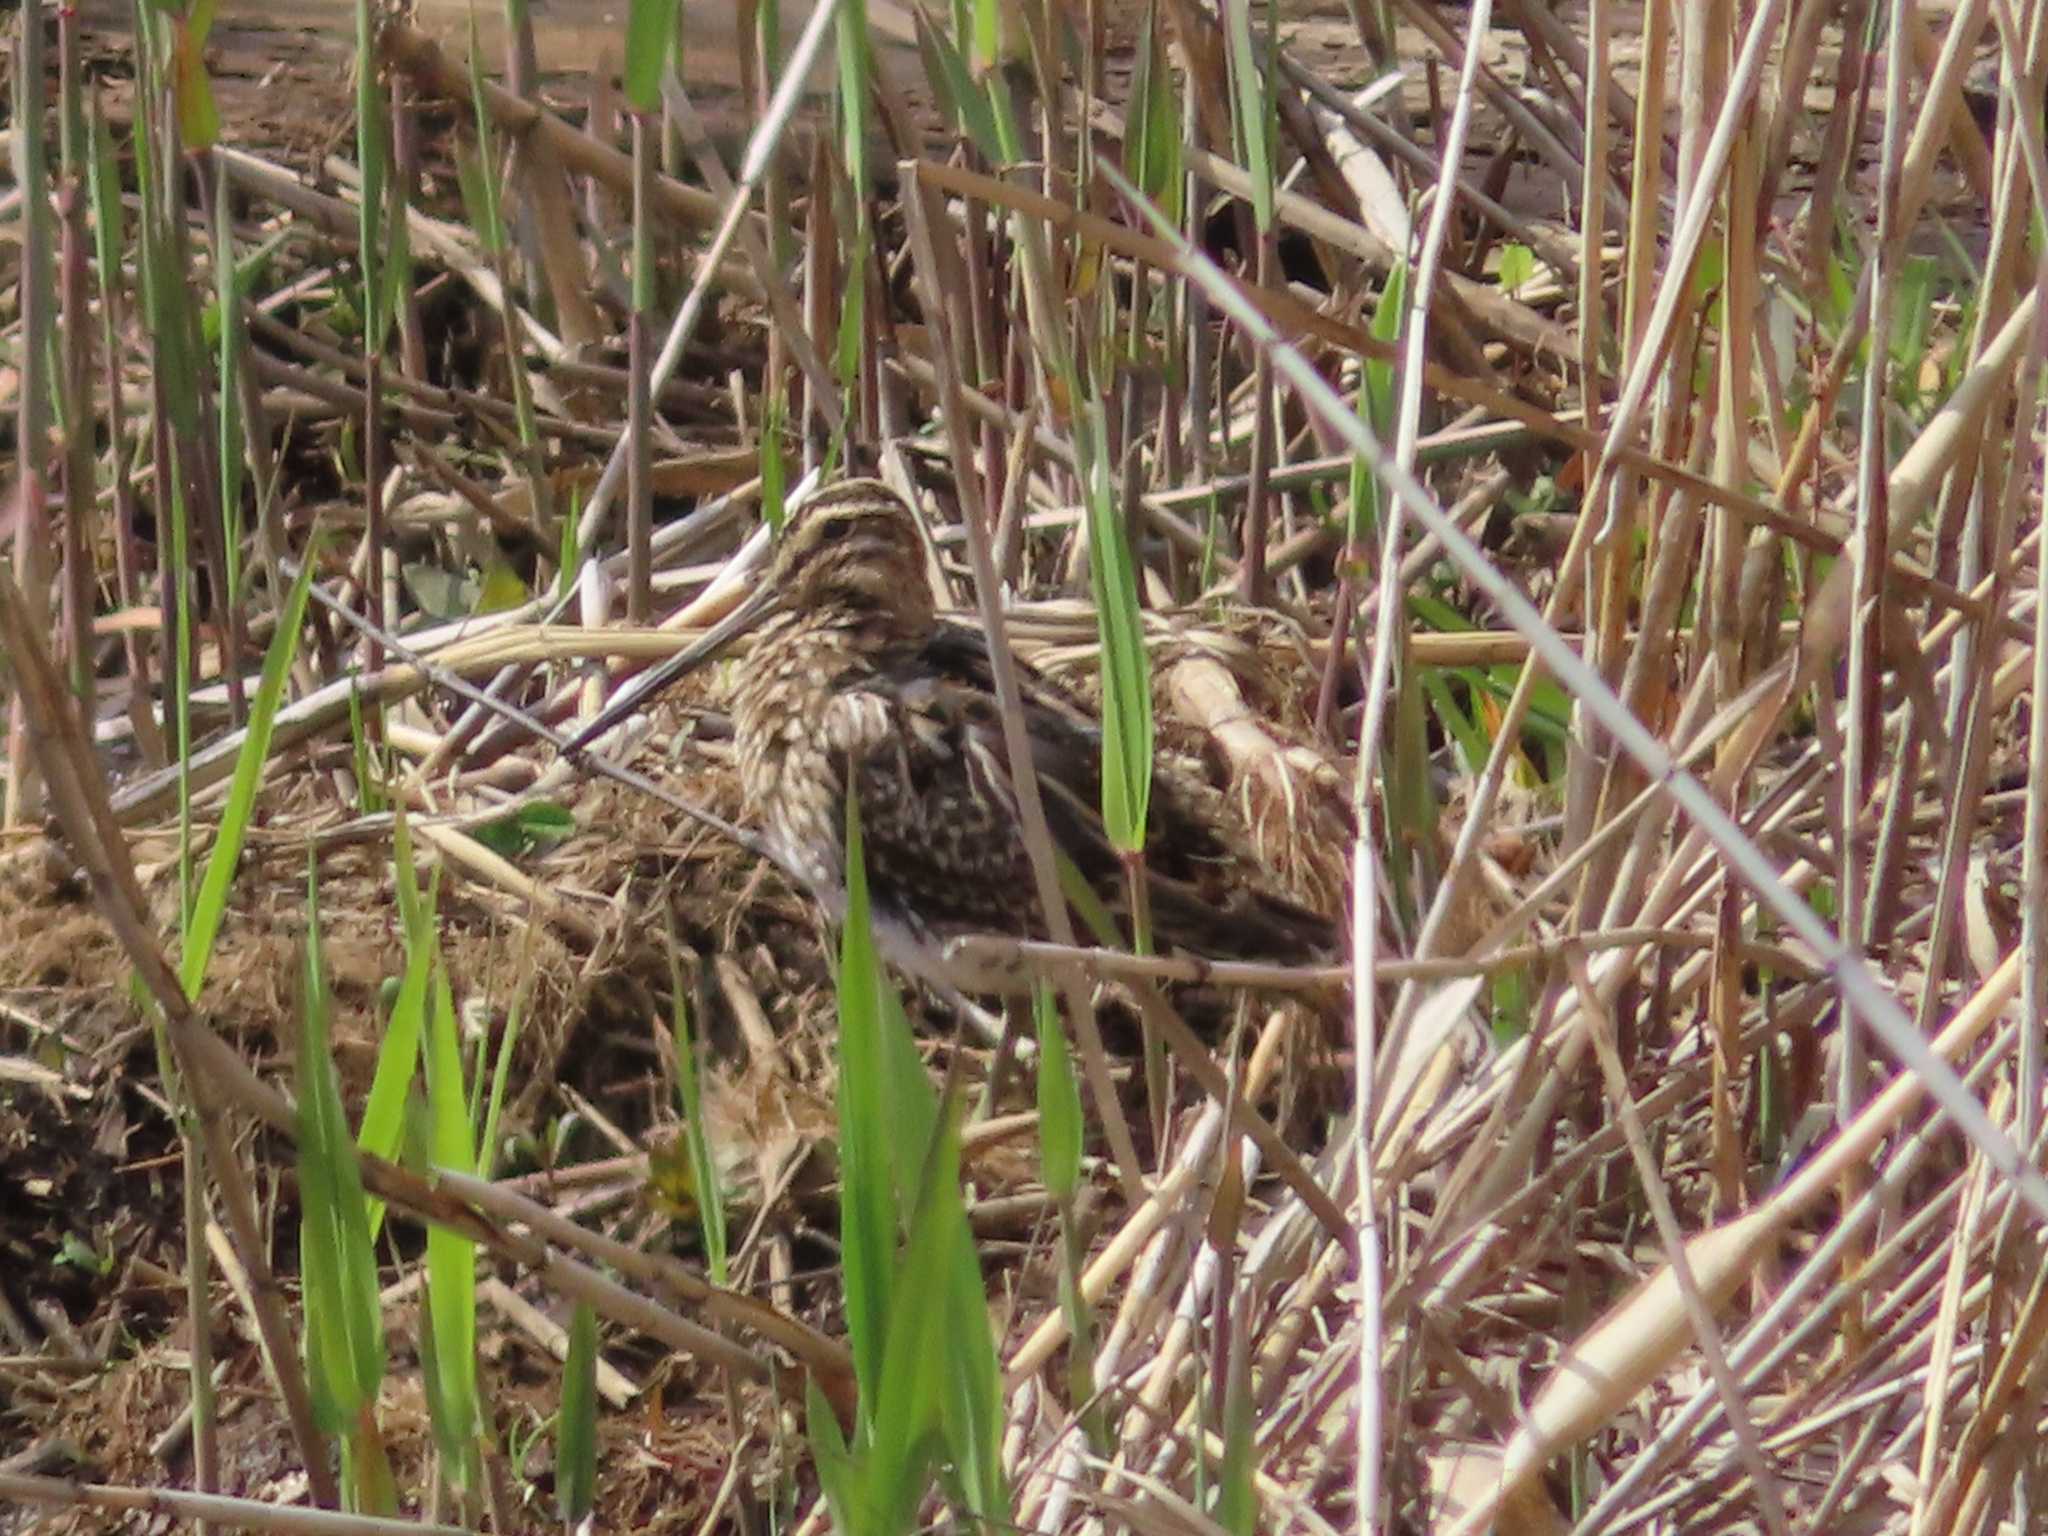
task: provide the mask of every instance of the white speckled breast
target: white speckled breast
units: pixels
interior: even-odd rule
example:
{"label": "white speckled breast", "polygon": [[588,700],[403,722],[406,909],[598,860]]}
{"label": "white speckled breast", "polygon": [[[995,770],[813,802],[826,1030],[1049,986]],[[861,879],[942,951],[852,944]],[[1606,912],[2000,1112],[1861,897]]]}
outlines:
{"label": "white speckled breast", "polygon": [[838,764],[844,757],[823,729],[827,707],[846,676],[863,665],[848,635],[810,615],[780,615],[768,623],[749,657],[741,664],[733,692],[735,737],[742,783],[751,816],[761,822],[780,852],[821,898],[843,895],[844,796]]}

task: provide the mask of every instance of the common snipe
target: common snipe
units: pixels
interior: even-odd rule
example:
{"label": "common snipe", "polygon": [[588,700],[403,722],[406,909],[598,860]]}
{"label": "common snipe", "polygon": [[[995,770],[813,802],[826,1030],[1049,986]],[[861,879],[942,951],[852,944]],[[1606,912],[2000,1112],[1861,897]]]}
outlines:
{"label": "common snipe", "polygon": [[[911,973],[973,992],[1008,990],[1016,979],[947,969],[940,954],[946,940],[966,931],[1042,937],[1042,919],[1016,809],[985,635],[936,611],[914,513],[889,487],[873,479],[847,479],[822,489],[791,516],[762,586],[707,641],[650,674],[577,736],[587,742],[680,672],[749,627],[759,633],[730,690],[739,770],[749,811],[767,830],[773,848],[836,920],[844,911],[845,796],[850,785],[859,798],[876,937],[885,954]],[[1157,947],[1219,958],[1306,959],[1331,941],[1330,923],[1247,885],[1212,815],[1188,786],[1160,774],[1152,793],[1148,892]],[[1101,728],[1078,700],[1020,664],[1027,731],[1053,838],[1114,912],[1124,906],[1123,871],[1099,821]]]}

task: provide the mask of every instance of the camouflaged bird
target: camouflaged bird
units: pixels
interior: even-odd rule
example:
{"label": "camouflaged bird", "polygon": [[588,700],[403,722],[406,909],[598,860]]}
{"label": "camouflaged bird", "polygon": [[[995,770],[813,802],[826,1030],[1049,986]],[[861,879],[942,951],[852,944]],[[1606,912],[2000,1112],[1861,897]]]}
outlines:
{"label": "camouflaged bird", "polygon": [[[793,513],[760,589],[701,646],[632,691],[636,700],[745,628],[759,626],[750,656],[736,668],[731,697],[740,778],[750,813],[765,826],[772,848],[837,921],[845,911],[846,794],[858,795],[876,939],[886,955],[910,973],[972,992],[1014,991],[1026,977],[948,966],[941,951],[948,938],[971,932],[1043,938],[1043,919],[1022,834],[986,641],[982,632],[939,617],[925,574],[924,549],[912,509],[878,480],[850,479],[829,485]],[[1250,887],[1208,810],[1188,788],[1162,773],[1151,800],[1148,888],[1156,949],[1211,957],[1310,960],[1331,941],[1329,921]],[[1123,868],[1099,820],[1101,727],[1078,700],[1019,664],[1024,720],[1052,837],[1113,912],[1126,906]],[[630,707],[629,699],[583,734],[586,739]]]}

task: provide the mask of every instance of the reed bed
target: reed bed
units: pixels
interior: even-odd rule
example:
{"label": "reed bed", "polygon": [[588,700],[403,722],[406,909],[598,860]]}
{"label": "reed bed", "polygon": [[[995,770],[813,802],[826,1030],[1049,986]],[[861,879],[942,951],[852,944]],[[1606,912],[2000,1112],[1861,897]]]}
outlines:
{"label": "reed bed", "polygon": [[[6,364],[16,470],[0,520],[0,1253],[0,1506],[8,1529],[109,1529],[133,1514],[247,1529],[1440,1531],[2028,1530],[2042,1501],[2048,845],[2048,563],[2040,558],[2044,19],[2038,1],[1538,0],[739,6],[734,72],[711,103],[690,51],[711,5],[631,4],[612,75],[550,73],[521,0],[479,36],[357,6],[349,94],[316,146],[220,111],[208,4],[148,0],[113,44],[35,0],[13,20]],[[1103,709],[1109,832],[1139,868],[1154,772],[1202,780],[1276,889],[1332,915],[1328,965],[1207,967],[1129,946],[1025,945],[1042,977],[1009,1094],[984,1101],[994,1033],[890,979],[867,938],[863,888],[832,930],[775,867],[739,802],[717,675],[692,679],[585,752],[566,743],[620,686],[730,611],[796,497],[848,468],[880,473],[916,505],[949,604]]]}

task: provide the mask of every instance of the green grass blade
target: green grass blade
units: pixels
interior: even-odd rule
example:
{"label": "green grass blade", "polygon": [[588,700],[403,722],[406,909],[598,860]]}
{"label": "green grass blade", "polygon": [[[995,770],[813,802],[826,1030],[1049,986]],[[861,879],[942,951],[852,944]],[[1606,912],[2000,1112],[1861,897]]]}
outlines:
{"label": "green grass blade", "polygon": [[511,1065],[522,1029],[526,993],[523,986],[508,1006],[506,1023],[495,1058],[486,1110],[478,1141],[479,1174],[486,1179],[494,1176],[498,1151],[500,1118]]}
{"label": "green grass blade", "polygon": [[[475,1351],[476,1329],[476,1269],[474,1241],[450,1229],[435,1224],[428,1231],[427,1270],[436,1377],[430,1400],[435,1433],[450,1479],[463,1490],[476,1487],[478,1416]],[[473,1173],[475,1166],[455,1011],[445,967],[435,966],[433,1003],[427,1035],[427,1079],[431,1157],[436,1165]]]}
{"label": "green grass blade", "polygon": [[[1362,362],[1358,404],[1359,417],[1382,439],[1392,435],[1394,424],[1393,364],[1383,359],[1366,359]],[[1350,471],[1349,490],[1348,540],[1355,546],[1364,544],[1379,528],[1382,491],[1378,481],[1363,460],[1354,458]],[[1391,346],[1398,340],[1405,306],[1408,270],[1405,262],[1395,264],[1382,288],[1369,329],[1374,338]]]}
{"label": "green grass blade", "polygon": [[779,375],[770,384],[763,406],[759,461],[761,514],[773,537],[780,538],[786,516],[787,474],[783,438],[787,407],[782,380]]}
{"label": "green grass blade", "polygon": [[959,1185],[957,1125],[948,1124],[945,1132],[950,1179],[933,1192],[948,1208],[942,1213],[945,1274],[950,1286],[940,1429],[957,1498],[973,1514],[998,1525],[1012,1513],[1001,1455],[1004,1414],[1002,1380],[987,1300],[987,1292]]}
{"label": "green grass blade", "polygon": [[1125,144],[1125,174],[1171,221],[1180,222],[1185,183],[1182,161],[1183,110],[1166,51],[1165,34],[1158,21],[1156,0],[1148,0],[1139,42],[1134,55],[1127,120],[1129,126]]}
{"label": "green grass blade", "polygon": [[1053,993],[1043,983],[1034,989],[1033,1005],[1039,1051],[1036,1088],[1043,1179],[1056,1200],[1064,1201],[1072,1197],[1078,1184],[1084,1136],[1082,1104],[1063,1025]]}
{"label": "green grass blade", "polygon": [[239,604],[241,582],[239,565],[241,544],[239,518],[246,469],[240,391],[240,376],[244,327],[240,307],[240,276],[235,258],[226,161],[215,160],[214,231],[216,298],[219,314],[218,339],[218,404],[220,484],[219,502],[228,587],[225,606],[231,608]]}
{"label": "green grass blade", "polygon": [[387,186],[391,204],[385,224],[386,236],[381,265],[384,292],[378,309],[383,323],[381,335],[388,338],[415,287],[410,252],[410,224],[406,212],[406,195],[403,181],[394,178]]}
{"label": "green grass blade", "polygon": [[834,1410],[824,1396],[814,1375],[805,1373],[806,1433],[820,1484],[832,1512],[836,1531],[847,1533],[863,1532],[872,1527],[861,1504],[863,1494],[856,1466]]}
{"label": "green grass blade", "polygon": [[991,72],[1002,55],[1002,8],[1008,0],[971,0],[971,50],[974,69],[979,75]]}
{"label": "green grass blade", "polygon": [[890,1126],[891,1180],[899,1229],[907,1229],[913,1217],[918,1193],[939,1125],[939,1102],[917,1047],[897,989],[885,976],[879,992],[886,1125]]}
{"label": "green grass blade", "polygon": [[497,180],[493,170],[496,155],[491,116],[488,108],[475,14],[469,16],[468,74],[471,96],[472,126],[476,136],[475,155],[462,155],[458,162],[463,204],[487,252],[496,256],[508,247]]}
{"label": "green grass blade", "polygon": [[[933,1454],[944,1445],[958,1496],[973,1511],[993,1518],[1007,1509],[1000,1462],[1001,1390],[983,1288],[960,1191],[958,1127],[937,1100],[895,990],[881,972],[874,945],[857,802],[848,801],[848,906],[839,967],[840,1033],[841,1235],[849,1335],[861,1387],[861,1432],[842,1462],[818,1445],[821,1474],[844,1530],[886,1532],[906,1530],[928,1485]],[[909,1233],[900,1264],[895,1257],[899,1222]]]}
{"label": "green grass blade", "polygon": [[857,241],[848,252],[844,291],[841,299],[835,360],[836,376],[850,394],[857,383],[865,331],[865,245]]}
{"label": "green grass blade", "polygon": [[1274,156],[1271,114],[1273,92],[1253,52],[1249,0],[1224,0],[1225,27],[1234,127],[1239,157],[1251,177],[1253,209],[1258,229],[1263,233],[1273,227],[1275,195]]}
{"label": "green grass blade", "polygon": [[180,138],[186,150],[208,150],[219,140],[220,116],[205,64],[205,50],[214,10],[211,0],[200,0],[186,17],[173,19],[173,87]]}
{"label": "green grass blade", "polygon": [[558,1418],[556,1475],[558,1512],[567,1528],[574,1529],[594,1508],[597,1461],[596,1430],[596,1404],[597,1324],[594,1310],[587,1301],[578,1301],[574,1311],[564,1369],[562,1399]]}
{"label": "green grass blade", "polygon": [[628,13],[623,93],[635,113],[654,114],[661,110],[660,85],[673,53],[676,36],[676,0],[631,0]]}
{"label": "green grass blade", "polygon": [[942,111],[987,160],[1000,164],[1006,157],[990,93],[971,76],[966,60],[944,29],[934,25],[921,6],[915,13],[918,44],[927,80]]}
{"label": "green grass blade", "polygon": [[1487,735],[1458,703],[1447,684],[1444,669],[1426,668],[1418,670],[1416,676],[1442,729],[1455,743],[1468,773],[1481,772],[1489,756],[1490,747]]}
{"label": "green grass blade", "polygon": [[1235,1381],[1225,1392],[1224,1417],[1225,1421],[1224,1454],[1219,1470],[1216,1515],[1217,1524],[1235,1536],[1252,1536],[1257,1529],[1258,1503],[1253,1481],[1252,1415],[1247,1393]]}
{"label": "green grass blade", "polygon": [[100,96],[95,92],[90,123],[91,153],[89,181],[95,254],[103,287],[122,286],[121,265],[126,247],[122,189],[112,137]]}
{"label": "green grass blade", "polygon": [[309,551],[291,588],[266,656],[261,679],[251,710],[246,735],[237,760],[216,843],[211,851],[185,934],[180,976],[188,997],[198,997],[225,912],[228,895],[266,767],[274,723],[303,622],[317,551]]}
{"label": "green grass blade", "polygon": [[[941,1134],[926,1187],[911,1227],[888,1311],[887,1341],[870,1420],[872,1438],[861,1468],[866,1507],[882,1532],[913,1529],[916,1509],[928,1485],[932,1458],[940,1433],[941,1406],[946,1397],[950,1345],[964,1320],[954,1316],[949,1270],[954,1257],[953,1219],[966,1223],[958,1186],[958,1136],[950,1122]],[[986,1332],[986,1305],[980,1298],[977,1272],[976,1294]]]}
{"label": "green grass blade", "polygon": [[1076,449],[1084,467],[1090,537],[1089,562],[1101,644],[1104,689],[1102,811],[1111,844],[1122,852],[1137,853],[1145,847],[1154,747],[1150,670],[1131,548],[1110,482],[1105,414],[1100,400],[1095,398],[1075,424]]}
{"label": "green grass blade", "polygon": [[697,1049],[690,1026],[687,997],[673,929],[668,933],[668,956],[672,993],[672,1016],[678,1080],[678,1092],[688,1161],[695,1191],[708,1269],[713,1283],[722,1286],[727,1283],[728,1238],[723,1186],[706,1137]]}
{"label": "green grass blade", "polygon": [[321,1427],[331,1433],[349,1432],[364,1406],[374,1402],[383,1371],[385,1351],[373,1242],[367,1221],[360,1172],[333,1065],[328,1019],[328,994],[321,951],[317,866],[309,856],[306,936],[301,967],[301,1029],[298,1056],[298,1167],[301,1195],[301,1258],[305,1287],[306,1355],[310,1383]]}
{"label": "green grass blade", "polygon": [[880,967],[872,936],[858,801],[847,797],[847,910],[842,933],[837,981],[839,1080],[837,1107],[840,1143],[842,1256],[848,1341],[862,1390],[864,1416],[881,1370],[896,1228],[890,1170],[892,1158],[884,1098]]}
{"label": "green grass blade", "polygon": [[838,0],[835,37],[842,147],[854,197],[858,232],[865,235],[870,214],[867,200],[871,185],[867,120],[872,62],[865,6],[853,0]]}
{"label": "green grass blade", "polygon": [[850,388],[857,377],[865,335],[864,314],[866,266],[871,245],[871,174],[867,117],[872,64],[865,6],[852,0],[838,0],[835,35],[842,148],[845,158],[852,218],[843,245],[846,263],[836,359],[839,379]]}

